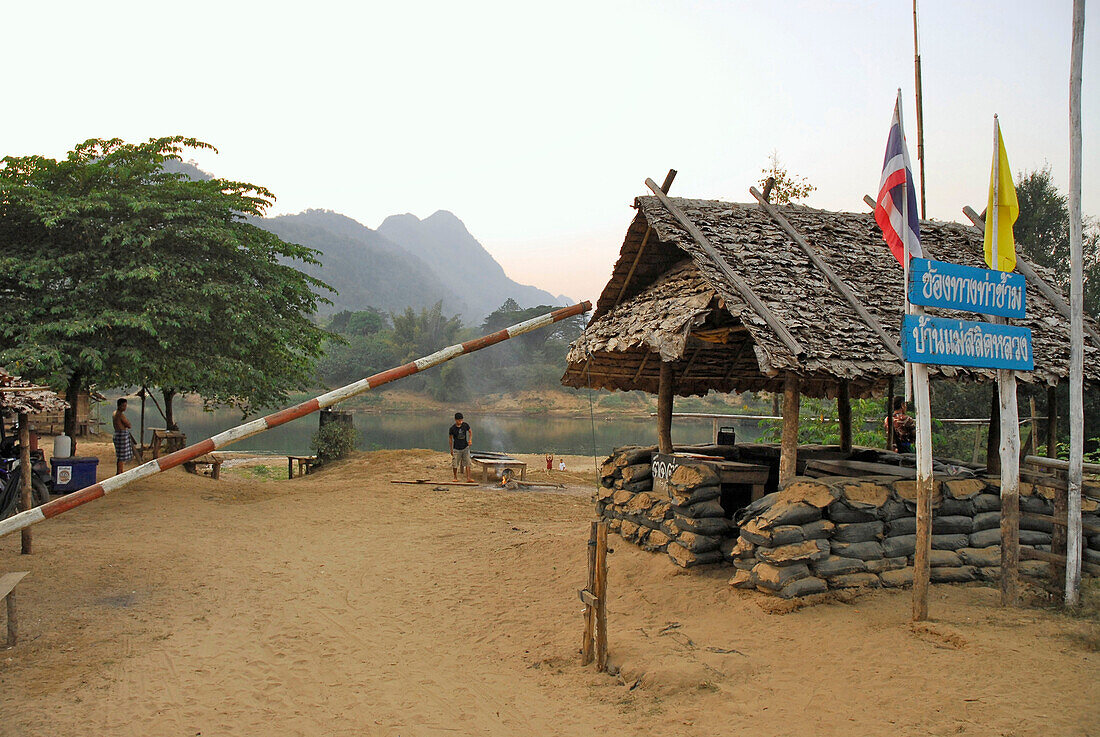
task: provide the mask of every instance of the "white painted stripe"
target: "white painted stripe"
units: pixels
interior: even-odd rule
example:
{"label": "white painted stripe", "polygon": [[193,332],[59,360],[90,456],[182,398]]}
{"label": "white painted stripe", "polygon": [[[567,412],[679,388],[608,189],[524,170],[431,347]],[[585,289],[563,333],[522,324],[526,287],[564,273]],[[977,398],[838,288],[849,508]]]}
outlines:
{"label": "white painted stripe", "polygon": [[122,486],[158,473],[160,468],[156,460],[152,460],[101,482],[105,494],[110,492]]}
{"label": "white painted stripe", "polygon": [[450,346],[427,356],[418,359],[414,362],[418,370],[422,371],[449,360],[463,353],[461,344]]}
{"label": "white painted stripe", "polygon": [[263,432],[268,429],[265,418],[260,418],[230,429],[211,437],[215,449],[223,447],[232,443]]}
{"label": "white painted stripe", "polygon": [[518,324],[507,329],[508,338],[514,337],[551,324],[555,321],[552,313],[549,313]]}
{"label": "white painted stripe", "polygon": [[364,378],[349,385],[331,391],[318,397],[318,401],[320,408],[324,409],[347,399],[370,390],[371,387],[368,379]]}
{"label": "white painted stripe", "polygon": [[0,521],[0,536],[2,536],[30,526],[45,519],[44,515],[39,507],[36,507],[12,516],[4,520]]}

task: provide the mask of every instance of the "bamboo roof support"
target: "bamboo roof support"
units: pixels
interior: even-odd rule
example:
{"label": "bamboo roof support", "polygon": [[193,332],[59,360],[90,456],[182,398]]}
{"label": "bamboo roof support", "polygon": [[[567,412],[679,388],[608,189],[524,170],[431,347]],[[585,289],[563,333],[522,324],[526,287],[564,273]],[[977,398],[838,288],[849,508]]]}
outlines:
{"label": "bamboo roof support", "polygon": [[745,280],[735,273],[705,236],[680,208],[675,205],[656,184],[652,179],[647,179],[646,184],[662,204],[685,229],[708,256],[714,264],[733,285],[741,296],[776,334],[788,350],[800,361],[804,360],[806,351],[776,314],[762,302]]}
{"label": "bamboo roof support", "polygon": [[[634,274],[636,268],[653,231],[652,227],[647,227],[645,234],[616,299],[615,307],[621,302]],[[676,169],[670,169],[664,181],[661,186],[662,191],[667,194],[674,180],[677,173]]]}
{"label": "bamboo roof support", "polygon": [[638,369],[634,376],[632,381],[636,383],[641,376],[646,366],[646,364],[651,354],[652,353],[647,352],[643,356]]}
{"label": "bamboo roof support", "polygon": [[814,265],[849,303],[880,340],[899,360],[904,360],[900,348],[875,317],[870,313],[851,289],[820,256],[817,251],[765,197],[754,187],[750,187],[750,192],[757,200],[762,208],[806,254]]}

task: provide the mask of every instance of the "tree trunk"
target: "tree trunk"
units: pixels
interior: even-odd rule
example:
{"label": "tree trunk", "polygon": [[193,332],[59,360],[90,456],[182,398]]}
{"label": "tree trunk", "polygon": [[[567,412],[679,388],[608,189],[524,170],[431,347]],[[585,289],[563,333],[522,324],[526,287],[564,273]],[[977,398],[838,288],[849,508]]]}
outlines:
{"label": "tree trunk", "polygon": [[71,438],[72,456],[76,456],[77,442],[76,438],[78,397],[83,388],[83,378],[79,371],[74,371],[69,380],[65,394],[65,399],[68,404],[64,414],[64,434]]}
{"label": "tree trunk", "polygon": [[1000,455],[1000,400],[998,387],[994,385],[991,398],[990,420],[988,429],[987,450],[986,460],[987,464],[987,472],[992,475],[999,475],[1001,470]]}
{"label": "tree trunk", "polygon": [[[18,413],[19,430],[21,477],[22,482],[20,510],[25,511],[31,509],[33,505],[33,494],[30,449],[29,419],[27,413]],[[27,555],[32,553],[32,531],[27,527],[21,531],[21,554]]]}
{"label": "tree trunk", "polygon": [[673,446],[671,436],[671,429],[675,380],[671,363],[662,361],[660,367],[658,397],[658,449],[661,454],[669,454],[673,452]]}
{"label": "tree trunk", "polygon": [[773,392],[771,397],[772,411],[772,416],[779,416],[780,412],[780,394],[777,392]]}
{"label": "tree trunk", "polygon": [[781,447],[778,476],[780,486],[795,477],[797,469],[797,457],[800,401],[800,381],[798,376],[793,374],[787,374],[784,381],[783,416]]}
{"label": "tree trunk", "polygon": [[173,400],[177,392],[173,389],[162,389],[162,394],[164,402],[164,411],[167,430],[172,431],[179,429],[174,421],[173,410]]}

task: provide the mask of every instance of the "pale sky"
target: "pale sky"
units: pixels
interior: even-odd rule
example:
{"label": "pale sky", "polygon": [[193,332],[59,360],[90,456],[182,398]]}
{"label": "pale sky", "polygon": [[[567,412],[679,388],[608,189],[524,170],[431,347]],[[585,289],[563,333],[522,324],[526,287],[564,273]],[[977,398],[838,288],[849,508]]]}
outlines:
{"label": "pale sky", "polygon": [[[826,2],[481,2],[153,2],[7,3],[2,13],[3,112],[0,116],[0,154],[63,156],[75,143],[94,137],[146,138],[180,133],[210,142],[221,152],[194,155],[201,167],[217,176],[262,184],[277,194],[275,214],[328,207],[375,228],[390,213],[453,211],[515,279],[576,298],[596,298],[608,277],[647,176],[660,182],[670,167],[679,170],[672,194],[745,202],[774,148],[790,170],[818,186],[808,205],[863,212],[862,195],[876,193],[896,88],[902,87],[911,158],[917,158],[910,0]],[[1068,188],[1068,80],[1072,0],[995,1],[921,0],[920,9],[928,204],[929,217],[960,221],[963,204],[981,210],[987,194],[992,147],[992,115],[998,112],[1013,172],[1049,165],[1062,192]],[[1100,217],[1100,175],[1094,150],[1100,123],[1100,9],[1095,2],[1084,32],[1084,214]]]}

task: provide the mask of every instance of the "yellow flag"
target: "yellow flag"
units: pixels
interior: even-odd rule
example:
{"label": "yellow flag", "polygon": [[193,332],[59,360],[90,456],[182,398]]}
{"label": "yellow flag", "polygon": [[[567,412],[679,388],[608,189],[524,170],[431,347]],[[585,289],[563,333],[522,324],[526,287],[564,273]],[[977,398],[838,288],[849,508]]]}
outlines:
{"label": "yellow flag", "polygon": [[[990,185],[985,222],[984,247],[985,261],[991,269],[1010,272],[1015,269],[1016,261],[1013,231],[1013,225],[1019,214],[1019,207],[1007,155],[998,125],[995,125],[996,149],[991,174]],[[997,214],[997,232],[993,233],[994,207]],[[996,241],[996,262],[994,258],[994,237]]]}

